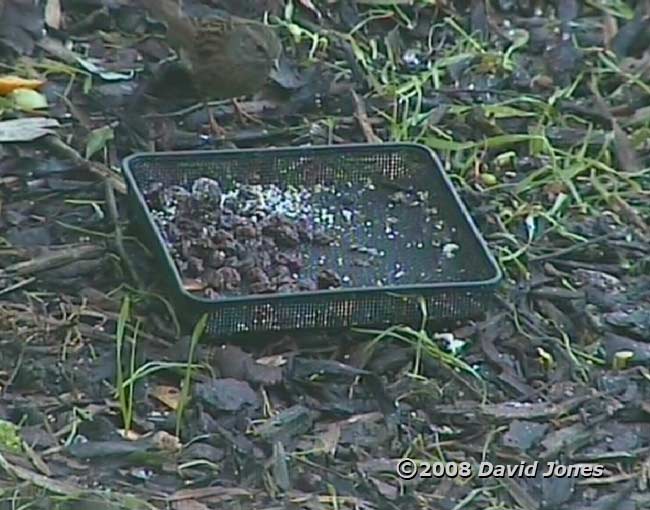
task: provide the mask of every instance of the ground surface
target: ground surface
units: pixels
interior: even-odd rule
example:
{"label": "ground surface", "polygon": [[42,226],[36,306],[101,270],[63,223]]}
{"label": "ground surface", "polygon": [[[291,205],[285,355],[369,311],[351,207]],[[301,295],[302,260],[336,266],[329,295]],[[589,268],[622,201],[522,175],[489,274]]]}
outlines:
{"label": "ground surface", "polygon": [[[25,142],[29,134],[0,123],[0,167],[0,508],[134,508],[477,509],[640,509],[649,507],[650,440],[649,415],[650,310],[648,200],[649,11],[642,1],[543,2],[538,12],[529,1],[447,2],[318,1],[212,2],[253,16],[263,2],[285,43],[286,58],[266,92],[240,105],[260,122],[239,123],[229,102],[214,109],[230,143],[240,148],[351,142],[414,141],[435,148],[505,273],[504,283],[486,320],[421,331],[397,327],[384,336],[353,331],[257,337],[243,348],[199,341],[193,371],[188,368],[193,331],[180,330],[159,286],[159,273],[129,220],[119,169],[121,158],[138,151],[216,148],[207,134],[205,112],[183,95],[185,79],[167,80],[156,101],[132,100],[140,85],[151,82],[152,65],[169,56],[161,27],[146,20],[141,10],[119,1],[49,1],[44,12],[18,0],[1,2],[0,32],[7,73],[46,80],[47,116],[60,121],[50,135]],[[497,464],[544,463],[602,466],[602,476],[511,477],[477,476],[481,461]],[[398,460],[406,457],[425,462],[469,463],[470,477],[397,477]],[[0,104],[5,120],[24,116],[7,95]]]}

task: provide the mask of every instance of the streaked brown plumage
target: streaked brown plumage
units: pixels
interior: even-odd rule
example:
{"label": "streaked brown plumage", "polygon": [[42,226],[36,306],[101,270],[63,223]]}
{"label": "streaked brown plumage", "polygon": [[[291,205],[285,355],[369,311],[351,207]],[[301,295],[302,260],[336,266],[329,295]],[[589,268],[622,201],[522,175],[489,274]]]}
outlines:
{"label": "streaked brown plumage", "polygon": [[219,99],[230,99],[255,93],[262,88],[281,53],[281,41],[272,29],[260,22],[236,17],[221,12],[219,16],[199,19],[191,18],[183,15],[179,6],[171,0],[139,0],[153,16],[166,24],[168,29],[167,36],[170,43],[178,52],[181,60],[188,67],[196,89],[204,101]]}

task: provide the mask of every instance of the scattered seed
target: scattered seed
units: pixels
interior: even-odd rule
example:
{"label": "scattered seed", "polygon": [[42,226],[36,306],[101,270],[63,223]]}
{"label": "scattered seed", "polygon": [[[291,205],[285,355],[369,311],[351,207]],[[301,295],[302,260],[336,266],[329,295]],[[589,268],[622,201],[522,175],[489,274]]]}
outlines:
{"label": "scattered seed", "polygon": [[442,250],[445,257],[450,259],[454,257],[456,252],[460,247],[457,244],[453,243],[448,243],[443,246]]}
{"label": "scattered seed", "polygon": [[[423,219],[439,232],[445,229],[444,221],[435,218],[439,210],[426,204],[430,199],[429,192],[393,187],[386,208],[394,210],[383,222],[376,225],[377,220],[370,211],[365,214],[356,209],[360,196],[377,188],[369,180],[359,189],[350,182],[337,186],[318,185],[309,187],[234,183],[225,188],[224,183],[207,177],[201,177],[185,186],[166,187],[159,183],[152,186],[147,197],[154,220],[185,279],[195,277],[201,292],[211,297],[246,291],[250,293],[293,292],[309,288],[322,288],[322,280],[304,278],[301,274],[311,252],[304,247],[318,245],[324,249],[342,247],[350,236],[361,240],[348,248],[357,255],[347,259],[334,253],[329,257],[321,254],[310,262],[321,272],[350,265],[368,267],[373,265],[375,257],[386,258],[387,252],[371,246],[377,237],[393,241],[397,239],[408,249],[423,249],[428,242],[409,240],[395,227],[405,220],[397,217],[398,209],[420,206],[426,214]],[[453,243],[433,239],[430,246],[441,249],[445,258],[452,258],[459,247]],[[354,283],[351,275],[339,276],[333,270],[332,283]],[[405,278],[406,270],[397,262],[392,272],[394,279]],[[286,255],[282,263],[275,261],[278,254]],[[274,272],[276,265],[281,265],[287,271]],[[376,281],[379,287],[387,284],[381,278]],[[384,232],[373,230],[383,225]],[[452,233],[457,229],[450,227],[448,231]],[[225,270],[235,271],[238,277]],[[332,204],[332,197],[336,197],[336,204]]]}

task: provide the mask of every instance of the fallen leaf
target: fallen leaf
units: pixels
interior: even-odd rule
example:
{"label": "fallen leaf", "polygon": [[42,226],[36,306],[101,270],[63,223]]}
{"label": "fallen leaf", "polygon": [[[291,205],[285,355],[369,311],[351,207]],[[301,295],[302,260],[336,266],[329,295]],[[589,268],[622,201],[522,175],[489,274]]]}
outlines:
{"label": "fallen leaf", "polygon": [[54,133],[50,128],[55,128],[61,126],[57,120],[43,117],[30,118],[10,120],[0,122],[0,143],[15,142],[28,142],[42,137]]}
{"label": "fallen leaf", "polygon": [[279,368],[287,364],[288,360],[284,355],[279,354],[265,357],[258,358],[256,361],[257,364],[273,367]]}
{"label": "fallen leaf", "polygon": [[61,26],[62,17],[60,0],[47,0],[44,15],[45,19],[45,23],[50,27],[59,30]]}
{"label": "fallen leaf", "polygon": [[49,107],[46,97],[42,94],[34,90],[26,88],[19,88],[11,92],[8,96],[18,110],[27,111],[27,112]]}
{"label": "fallen leaf", "polygon": [[86,146],[86,153],[85,155],[86,159],[90,159],[97,152],[105,148],[107,142],[114,138],[114,130],[109,126],[105,126],[94,130],[90,134]]}
{"label": "fallen leaf", "polygon": [[175,387],[171,386],[162,385],[158,385],[151,389],[151,396],[155,398],[162,403],[174,411],[177,410],[179,403],[181,394],[179,389]]}
{"label": "fallen leaf", "polygon": [[42,80],[30,79],[23,78],[13,75],[0,76],[0,95],[5,96],[17,89],[38,89],[46,82]]}

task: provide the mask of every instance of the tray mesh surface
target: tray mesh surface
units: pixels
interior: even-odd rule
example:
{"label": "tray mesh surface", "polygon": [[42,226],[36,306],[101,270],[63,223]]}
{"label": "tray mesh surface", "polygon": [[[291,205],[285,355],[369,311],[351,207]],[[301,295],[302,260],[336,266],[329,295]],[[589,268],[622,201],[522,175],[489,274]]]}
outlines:
{"label": "tray mesh surface", "polygon": [[[209,311],[208,333],[219,336],[242,332],[379,325],[400,323],[416,324],[422,319],[417,297],[425,298],[429,316],[438,319],[459,319],[477,316],[487,308],[490,296],[502,277],[498,267],[432,151],[416,144],[384,144],[233,151],[209,151],[135,154],[126,159],[123,166],[128,185],[132,213],[157,257],[173,299],[184,315],[193,319]],[[191,188],[193,182],[202,176],[218,180],[225,192],[241,184],[275,185],[285,188],[308,189],[311,193],[310,207],[315,218],[337,237],[337,246],[320,247],[308,244],[300,248],[307,262],[301,275],[312,277],[323,268],[335,269],[343,278],[343,287],[335,290],[296,293],[226,297],[213,301],[193,295],[183,289],[179,272],[161,236],[142,192],[157,182]]]}

